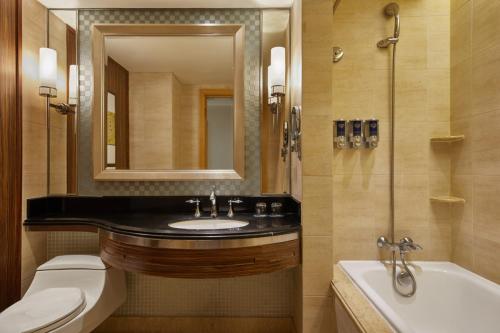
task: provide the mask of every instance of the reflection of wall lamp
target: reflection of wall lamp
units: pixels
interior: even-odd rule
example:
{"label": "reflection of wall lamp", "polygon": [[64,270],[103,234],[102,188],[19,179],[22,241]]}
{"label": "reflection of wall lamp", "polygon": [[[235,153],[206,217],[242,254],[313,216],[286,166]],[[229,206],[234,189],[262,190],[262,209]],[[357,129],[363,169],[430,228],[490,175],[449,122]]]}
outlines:
{"label": "reflection of wall lamp", "polygon": [[268,82],[268,104],[270,107],[272,113],[275,114],[279,113],[279,110],[283,103],[283,97],[285,96],[286,82],[286,56],[284,47],[273,47],[271,50],[271,65],[268,66],[267,78]]}

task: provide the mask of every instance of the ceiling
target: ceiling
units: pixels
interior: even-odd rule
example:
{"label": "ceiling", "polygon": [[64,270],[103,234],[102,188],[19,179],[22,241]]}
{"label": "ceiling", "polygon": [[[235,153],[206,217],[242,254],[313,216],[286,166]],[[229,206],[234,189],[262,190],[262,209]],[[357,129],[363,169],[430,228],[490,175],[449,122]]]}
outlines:
{"label": "ceiling", "polygon": [[287,8],[291,7],[293,0],[37,0],[46,7],[51,8]]}
{"label": "ceiling", "polygon": [[232,85],[233,81],[233,38],[229,36],[155,36],[151,37],[140,36],[136,37],[105,37],[105,47],[107,54],[130,72],[165,73],[174,73],[182,84],[190,84]]}

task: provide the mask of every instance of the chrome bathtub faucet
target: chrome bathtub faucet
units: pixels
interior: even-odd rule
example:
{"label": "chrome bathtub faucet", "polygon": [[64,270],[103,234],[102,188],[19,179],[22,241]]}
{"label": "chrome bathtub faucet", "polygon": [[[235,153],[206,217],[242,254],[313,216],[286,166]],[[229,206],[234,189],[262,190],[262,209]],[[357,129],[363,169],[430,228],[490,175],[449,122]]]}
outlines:
{"label": "chrome bathtub faucet", "polygon": [[[404,297],[411,297],[416,293],[417,287],[416,279],[406,263],[406,254],[415,251],[424,249],[420,245],[415,243],[410,237],[405,237],[401,239],[399,243],[392,243],[383,236],[380,236],[377,240],[377,246],[380,248],[387,248],[393,252],[392,261],[392,271],[393,287],[398,294]],[[402,265],[403,266],[400,272],[396,275],[396,252],[399,252]],[[400,291],[399,286],[405,287],[411,284],[411,290],[408,292]]]}

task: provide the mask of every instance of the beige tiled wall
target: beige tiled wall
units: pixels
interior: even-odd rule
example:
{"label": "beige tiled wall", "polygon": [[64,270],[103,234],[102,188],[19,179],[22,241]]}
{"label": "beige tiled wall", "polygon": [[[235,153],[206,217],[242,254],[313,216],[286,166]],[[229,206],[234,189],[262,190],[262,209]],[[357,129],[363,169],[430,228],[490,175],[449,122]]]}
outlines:
{"label": "beige tiled wall", "polygon": [[[23,110],[23,221],[26,213],[26,199],[30,197],[46,195],[46,161],[45,146],[46,142],[44,100],[38,94],[38,51],[45,43],[45,8],[35,0],[23,0],[22,5],[23,16],[22,20],[23,28],[22,42],[23,72],[22,82]],[[46,259],[46,235],[42,233],[28,233],[23,230],[22,241],[22,292],[24,293],[31,282],[36,267]]]}
{"label": "beige tiled wall", "polygon": [[329,286],[333,273],[332,242],[332,148],[331,125],[333,117],[332,102],[331,48],[333,44],[332,33],[332,14],[333,2],[329,0],[303,0],[302,5],[302,105],[303,110],[302,129],[303,136],[302,147],[302,220],[303,227],[302,250],[302,319],[301,332],[331,332],[333,328],[332,323],[332,300]]}
{"label": "beige tiled wall", "polygon": [[[45,99],[38,94],[38,58],[39,48],[45,46],[46,40],[46,9],[37,0],[22,0],[22,53],[23,139],[23,217],[24,221],[26,214],[26,199],[46,195],[46,160],[46,126]],[[66,137],[66,118],[53,111],[51,122],[52,175],[51,180],[52,193],[66,193]],[[45,261],[47,257],[47,238],[45,233],[37,232],[28,232],[22,231],[22,293],[26,291],[30,284],[34,275],[36,267]],[[66,78],[65,74],[66,58],[66,35],[65,25],[51,14],[51,36],[52,46],[58,50],[59,67],[57,87],[59,92],[57,99],[52,100],[52,102],[61,102],[66,100]]]}
{"label": "beige tiled wall", "polygon": [[130,168],[135,169],[156,170],[169,169],[173,169],[173,137],[172,133],[173,123],[173,96],[172,91],[174,76],[172,73],[149,73],[129,72],[129,102],[130,108],[129,112],[130,150]]}
{"label": "beige tiled wall", "polygon": [[[448,135],[450,114],[449,95],[450,86],[449,51],[449,0],[400,0],[401,36],[397,46],[396,65],[396,98],[395,183],[396,209],[395,213],[396,237],[409,236],[425,248],[417,257],[436,260],[449,260],[451,250],[451,224],[450,209],[447,205],[430,204],[429,195],[449,195],[450,162],[448,148],[430,145],[429,138],[434,135]],[[332,65],[333,119],[376,118],[380,120],[381,141],[378,148],[371,150],[333,150],[333,245],[334,261],[345,259],[378,259],[381,255],[374,244],[379,235],[389,235],[390,225],[390,144],[389,130],[391,49],[377,49],[376,42],[393,34],[394,20],[384,17],[383,10],[388,1],[359,0],[340,2],[333,17],[333,45],[342,47],[345,51],[345,58],[340,62]]]}
{"label": "beige tiled wall", "polygon": [[500,149],[497,144],[500,131],[500,29],[498,23],[500,19],[500,2],[487,0],[452,0],[451,29],[451,129],[453,134],[465,134],[465,142],[453,146],[451,184],[453,194],[467,199],[465,205],[454,208],[452,261],[500,284],[500,262],[496,256],[500,249],[500,222],[498,218],[500,211],[498,196],[500,192]]}

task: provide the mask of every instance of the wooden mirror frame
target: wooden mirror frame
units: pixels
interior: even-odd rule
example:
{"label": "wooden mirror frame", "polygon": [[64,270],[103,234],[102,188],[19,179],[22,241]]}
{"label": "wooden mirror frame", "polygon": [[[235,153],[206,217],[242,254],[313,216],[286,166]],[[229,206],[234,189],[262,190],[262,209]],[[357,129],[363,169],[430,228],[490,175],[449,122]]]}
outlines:
{"label": "wooden mirror frame", "polygon": [[[98,24],[93,26],[92,35],[92,48],[94,83],[93,96],[92,124],[93,152],[93,175],[95,180],[100,181],[157,181],[180,180],[226,180],[230,179],[239,180],[244,179],[245,157],[244,92],[244,43],[245,33],[243,25],[218,24],[214,25],[168,24]],[[234,119],[233,170],[206,170],[201,169],[193,170],[124,170],[106,169],[106,148],[105,135],[106,125],[105,121],[106,117],[104,90],[105,47],[104,42],[106,36],[232,36],[234,41],[233,63],[234,85],[233,89],[234,95]]]}

